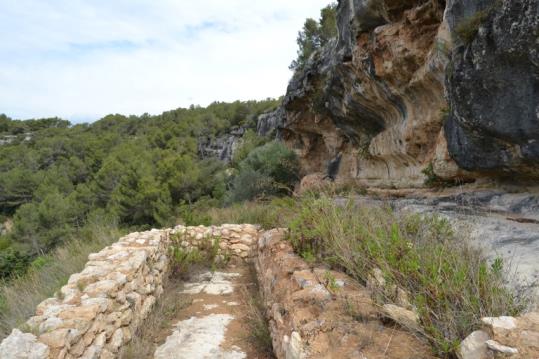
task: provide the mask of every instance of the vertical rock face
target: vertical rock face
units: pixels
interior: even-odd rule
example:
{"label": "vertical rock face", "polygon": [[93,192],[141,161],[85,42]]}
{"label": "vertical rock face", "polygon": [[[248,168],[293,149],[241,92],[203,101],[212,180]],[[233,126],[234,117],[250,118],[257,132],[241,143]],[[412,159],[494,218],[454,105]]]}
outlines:
{"label": "vertical rock face", "polygon": [[539,174],[539,3],[535,0],[520,0],[497,2],[453,0],[448,6],[447,17],[450,26],[457,36],[464,31],[470,31],[467,17],[484,18],[471,42],[455,48],[452,55],[453,66],[448,73],[447,84],[451,113],[445,126],[450,153],[462,168],[499,173],[521,173],[535,176]]}
{"label": "vertical rock face", "polygon": [[201,158],[215,158],[226,163],[230,163],[233,158],[235,150],[241,145],[242,137],[245,132],[245,128],[239,128],[232,130],[228,133],[214,138],[208,137],[199,139],[198,144],[198,153]]}
{"label": "vertical rock face", "polygon": [[284,121],[285,112],[284,114],[284,108],[280,107],[274,111],[260,115],[257,120],[257,136],[267,137],[280,138],[280,134]]}
{"label": "vertical rock face", "polygon": [[[501,7],[493,8],[494,1],[466,0],[405,0],[340,0],[338,7],[339,37],[314,54],[303,69],[297,71],[290,83],[283,104],[284,111],[283,138],[300,155],[304,174],[327,171],[328,162],[341,156],[338,178],[355,178],[368,185],[405,187],[422,185],[426,177],[422,172],[431,163],[437,176],[448,179],[476,177],[478,172],[504,167],[522,171],[524,161],[531,166],[527,173],[533,173],[534,161],[539,152],[534,146],[539,128],[537,121],[537,90],[537,1],[504,1]],[[485,32],[481,24],[475,40],[470,44],[463,44],[455,34],[459,24],[487,8],[491,11],[486,24],[492,29]],[[511,138],[521,143],[519,149],[508,148],[506,141]],[[478,160],[487,155],[487,161]]]}

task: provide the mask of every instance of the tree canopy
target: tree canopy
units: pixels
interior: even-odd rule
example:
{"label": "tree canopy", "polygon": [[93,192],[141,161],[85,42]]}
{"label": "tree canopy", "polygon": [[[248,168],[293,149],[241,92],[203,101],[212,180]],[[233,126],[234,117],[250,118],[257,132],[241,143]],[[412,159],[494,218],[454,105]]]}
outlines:
{"label": "tree canopy", "polygon": [[[187,206],[209,198],[217,205],[224,204],[236,180],[244,171],[240,169],[245,161],[252,161],[257,148],[265,144],[268,140],[257,137],[254,131],[248,130],[231,168],[215,159],[199,157],[198,139],[222,135],[239,126],[255,128],[257,115],[275,108],[279,100],[269,99],[264,101],[252,101],[228,103],[215,102],[206,107],[193,106],[166,112],[160,115],[125,116],[117,114],[109,115],[91,124],[73,124],[57,118],[19,121],[0,114],[0,140],[6,137],[9,141],[0,142],[0,218],[13,218],[13,229],[8,235],[0,236],[0,277],[19,272],[35,257],[78,235],[90,218],[100,215],[112,216],[125,229],[141,229],[174,225],[179,221]],[[262,173],[270,177],[281,173]]]}
{"label": "tree canopy", "polygon": [[303,68],[305,64],[314,52],[326,45],[330,40],[338,35],[336,14],[337,4],[332,2],[331,4],[322,9],[319,21],[309,18],[306,20],[302,30],[299,32],[297,40],[298,47],[298,55],[297,59],[293,61],[290,67],[291,70],[295,70]]}

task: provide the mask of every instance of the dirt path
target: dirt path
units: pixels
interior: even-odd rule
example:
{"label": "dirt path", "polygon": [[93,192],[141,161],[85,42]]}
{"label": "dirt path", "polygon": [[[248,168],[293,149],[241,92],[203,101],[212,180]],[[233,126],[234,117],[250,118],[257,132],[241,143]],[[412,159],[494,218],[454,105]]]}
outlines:
{"label": "dirt path", "polygon": [[251,297],[255,295],[257,290],[255,278],[250,267],[244,264],[237,266],[231,266],[225,270],[213,272],[205,270],[192,274],[190,280],[186,281],[178,295],[187,299],[191,304],[179,312],[171,322],[171,326],[160,335],[162,340],[154,354],[154,359],[212,358],[231,359],[254,358],[264,359],[269,357],[258,349],[250,339],[250,331],[247,318],[251,309],[248,304]]}

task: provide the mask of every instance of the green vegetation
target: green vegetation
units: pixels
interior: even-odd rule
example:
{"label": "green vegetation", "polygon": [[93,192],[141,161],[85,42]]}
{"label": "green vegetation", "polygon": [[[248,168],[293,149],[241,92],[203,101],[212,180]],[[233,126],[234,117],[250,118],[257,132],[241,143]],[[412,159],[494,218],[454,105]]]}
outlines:
{"label": "green vegetation", "polygon": [[[265,203],[249,204],[249,209],[261,215],[266,212],[274,223],[265,223],[265,227],[290,227],[290,240],[299,254],[309,262],[323,262],[338,270],[343,270],[364,284],[374,268],[379,268],[383,273],[388,286],[395,285],[409,293],[411,304],[417,308],[423,333],[432,345],[435,354],[442,357],[453,357],[458,344],[471,332],[481,327],[480,318],[487,316],[516,315],[525,308],[526,301],[505,288],[502,276],[503,264],[500,258],[490,264],[481,252],[473,248],[461,237],[456,237],[447,221],[440,217],[428,215],[397,214],[386,208],[360,208],[351,201],[344,205],[337,205],[332,197],[323,194],[318,196],[308,195],[295,201],[281,200]],[[216,224],[238,219],[257,219],[248,215],[246,209],[235,207],[222,210],[209,212]],[[385,294],[381,299],[387,303],[397,300],[391,296]],[[332,277],[327,277],[328,288],[334,288]]]}
{"label": "green vegetation", "polygon": [[212,269],[225,264],[228,260],[228,254],[224,253],[222,258],[218,257],[220,246],[219,248],[220,237],[212,237],[204,238],[201,244],[196,248],[184,248],[181,243],[187,240],[187,235],[183,234],[177,234],[172,236],[171,237],[171,244],[169,250],[169,254],[173,276],[178,274],[182,276],[188,273],[195,266],[210,266]]}
{"label": "green vegetation", "polygon": [[77,239],[72,239],[48,254],[40,256],[33,260],[24,274],[14,280],[0,282],[0,338],[7,336],[14,327],[20,327],[30,317],[35,314],[35,308],[44,298],[53,297],[58,289],[66,283],[71,274],[81,271],[87,261],[88,255],[98,251],[117,240],[122,233],[117,228],[116,224],[107,218],[92,218],[80,231]]}
{"label": "green vegetation", "polygon": [[336,14],[337,7],[337,3],[332,3],[321,10],[321,16],[319,21],[311,18],[307,19],[301,32],[300,30],[297,40],[297,43],[299,47],[297,59],[293,61],[290,67],[291,70],[295,70],[303,68],[305,64],[312,54],[329,42],[330,40],[338,35]]}
{"label": "green vegetation", "polygon": [[[238,151],[230,168],[217,160],[198,158],[198,138],[220,136],[236,126],[255,128],[257,115],[276,107],[277,99],[257,102],[214,103],[206,108],[192,106],[188,109],[179,109],[156,116],[134,116],[110,115],[92,124],[71,125],[66,121],[55,119],[16,121],[0,115],[0,139],[9,137],[10,141],[0,146],[0,217],[13,219],[13,229],[6,235],[0,237],[0,279],[22,275],[35,259],[72,239],[81,237],[87,223],[93,218],[104,217],[111,218],[127,231],[169,226],[182,222],[198,221],[188,217],[192,207],[207,205],[219,207],[227,203],[263,196],[288,193],[295,179],[294,155],[280,144],[270,143],[248,130],[242,148]],[[250,186],[248,195],[240,194],[239,188],[246,182]],[[270,169],[264,166],[264,161],[273,161]],[[260,181],[254,183],[248,182],[253,176]]]}
{"label": "green vegetation", "polygon": [[435,173],[434,168],[432,163],[429,163],[427,167],[422,170],[422,172],[426,177],[424,182],[425,186],[432,188],[445,188],[458,186],[469,182],[474,180],[464,178],[446,179],[440,177]]}
{"label": "green vegetation", "polygon": [[298,182],[299,163],[294,152],[285,147],[283,144],[276,142],[270,142],[261,147],[252,150],[246,158],[240,162],[237,176],[233,180],[229,194],[227,199],[229,203],[252,200],[258,197],[262,197],[291,194],[293,190],[294,184]]}
{"label": "green vegetation", "polygon": [[482,10],[476,12],[472,15],[461,20],[456,26],[455,31],[461,40],[467,45],[472,43],[476,36],[478,32],[480,27],[490,16],[495,10],[501,6],[503,2],[500,0],[496,0],[493,4]]}

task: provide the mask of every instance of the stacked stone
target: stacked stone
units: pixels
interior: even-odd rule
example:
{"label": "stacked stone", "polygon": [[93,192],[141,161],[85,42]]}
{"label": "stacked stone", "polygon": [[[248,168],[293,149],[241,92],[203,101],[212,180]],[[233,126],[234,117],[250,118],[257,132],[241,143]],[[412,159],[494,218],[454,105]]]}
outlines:
{"label": "stacked stone", "polygon": [[180,244],[186,250],[196,248],[200,250],[206,250],[213,240],[218,242],[219,248],[217,251],[218,258],[223,259],[227,256],[233,257],[244,260],[248,262],[252,262],[256,254],[257,239],[259,232],[259,227],[247,224],[237,225],[229,224],[225,224],[219,227],[215,226],[206,227],[202,226],[194,227],[176,226],[170,233]]}
{"label": "stacked stone", "polygon": [[534,359],[539,358],[539,313],[531,312],[516,318],[507,316],[503,317],[483,318],[483,330],[476,331],[469,335],[462,343],[458,354],[460,359],[488,359],[502,357],[508,357],[518,359]]}
{"label": "stacked stone", "polygon": [[25,329],[33,334],[24,334],[16,329],[12,333],[0,346],[0,358],[32,358],[36,359],[57,358],[65,358],[104,359],[117,357],[121,347],[130,340],[132,335],[149,313],[156,300],[163,293],[163,285],[168,269],[167,245],[168,239],[167,231],[153,230],[145,233],[132,233],[98,253],[90,255],[84,270],[71,276],[68,282],[57,294],[55,298],[50,298],[37,305],[36,316],[29,319]]}
{"label": "stacked stone", "polygon": [[372,299],[372,292],[345,274],[331,270],[323,266],[309,264],[294,252],[290,242],[286,240],[287,231],[283,229],[275,229],[261,234],[258,245],[258,253],[255,264],[259,285],[264,302],[264,308],[268,317],[274,352],[278,359],[339,358],[384,358],[388,359],[407,358],[432,358],[429,347],[408,330],[397,328],[393,325],[385,326],[380,319],[381,313],[379,307]]}

